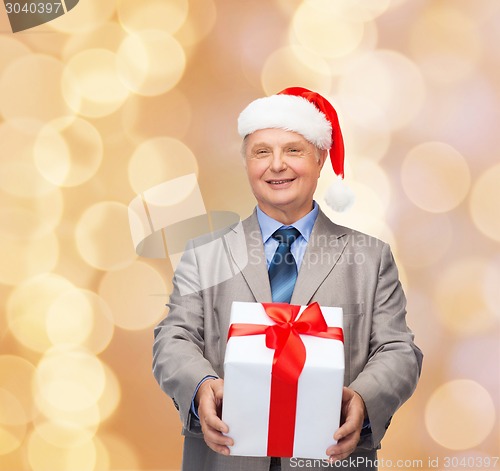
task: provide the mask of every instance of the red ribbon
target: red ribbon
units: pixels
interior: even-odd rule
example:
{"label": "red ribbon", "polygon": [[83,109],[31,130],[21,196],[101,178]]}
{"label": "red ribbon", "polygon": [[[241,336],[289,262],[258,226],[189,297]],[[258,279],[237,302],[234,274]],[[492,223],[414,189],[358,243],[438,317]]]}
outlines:
{"label": "red ribbon", "polygon": [[278,457],[293,457],[293,449],[296,415],[298,381],[306,360],[306,350],[300,335],[307,335],[343,341],[343,332],[341,328],[335,327],[328,327],[318,304],[314,302],[305,308],[298,320],[296,318],[300,310],[300,306],[283,303],[262,303],[266,313],[276,323],[275,325],[247,324],[231,324],[228,334],[228,339],[233,336],[241,336],[265,334],[267,347],[275,350],[272,369],[267,455]]}

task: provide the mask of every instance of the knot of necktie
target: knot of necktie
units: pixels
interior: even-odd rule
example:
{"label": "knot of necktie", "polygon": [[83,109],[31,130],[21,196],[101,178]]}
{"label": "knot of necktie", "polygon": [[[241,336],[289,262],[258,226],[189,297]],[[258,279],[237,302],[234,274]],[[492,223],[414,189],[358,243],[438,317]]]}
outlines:
{"label": "knot of necktie", "polygon": [[289,246],[300,236],[300,231],[293,227],[288,228],[283,228],[279,229],[272,234],[272,237],[276,240],[281,244],[285,244]]}

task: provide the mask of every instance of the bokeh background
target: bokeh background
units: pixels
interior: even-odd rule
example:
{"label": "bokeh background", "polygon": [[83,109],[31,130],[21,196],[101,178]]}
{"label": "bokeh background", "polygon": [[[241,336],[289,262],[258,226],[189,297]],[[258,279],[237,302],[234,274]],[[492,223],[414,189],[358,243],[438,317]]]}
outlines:
{"label": "bokeh background", "polygon": [[[151,374],[152,328],[164,315],[179,245],[167,228],[206,214],[230,214],[245,218],[255,206],[239,156],[240,141],[236,131],[236,116],[252,100],[290,86],[307,86],[327,96],[338,109],[347,149],[346,180],[358,196],[349,213],[337,215],[322,207],[332,219],[385,239],[393,247],[408,300],[408,320],[425,355],[424,371],[416,394],[397,414],[383,442],[380,458],[393,461],[392,469],[414,467],[447,469],[445,457],[467,458],[449,463],[470,469],[493,469],[486,458],[500,455],[499,402],[500,224],[500,2],[496,0],[81,0],[75,8],[57,20],[13,35],[2,3],[0,13],[0,469],[10,471],[179,470],[182,442],[178,416],[171,401],[159,390]],[[319,203],[332,175],[325,167],[316,197]]]}

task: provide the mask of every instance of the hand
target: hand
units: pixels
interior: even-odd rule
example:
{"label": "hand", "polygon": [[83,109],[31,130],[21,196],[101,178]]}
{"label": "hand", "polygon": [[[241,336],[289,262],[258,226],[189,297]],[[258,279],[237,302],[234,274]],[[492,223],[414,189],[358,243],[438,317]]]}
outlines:
{"label": "hand", "polygon": [[328,448],[326,452],[330,457],[331,462],[347,458],[355,449],[359,441],[362,427],[366,413],[366,408],[363,400],[360,395],[350,388],[343,387],[341,414],[342,426],[334,433],[334,438],[338,443]]}
{"label": "hand", "polygon": [[228,433],[229,429],[227,425],[220,419],[222,410],[223,388],[223,379],[209,379],[202,383],[196,394],[195,403],[197,404],[200,421],[205,442],[213,451],[225,455],[229,455],[229,446],[233,445],[233,440],[222,433]]}

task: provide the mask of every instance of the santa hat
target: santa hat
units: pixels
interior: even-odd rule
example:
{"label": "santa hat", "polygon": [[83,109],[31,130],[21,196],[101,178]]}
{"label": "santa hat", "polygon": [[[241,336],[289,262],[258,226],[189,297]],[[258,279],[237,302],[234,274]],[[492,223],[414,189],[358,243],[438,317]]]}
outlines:
{"label": "santa hat", "polygon": [[300,87],[292,87],[284,90],[275,95],[258,99],[252,102],[243,110],[238,119],[238,132],[242,138],[258,130],[270,128],[276,128],[299,133],[307,140],[318,148],[323,150],[328,149],[332,166],[336,176],[335,181],[328,189],[325,196],[326,203],[333,209],[340,212],[349,208],[354,203],[354,195],[344,182],[344,145],[336,111],[326,99],[317,93]]}

